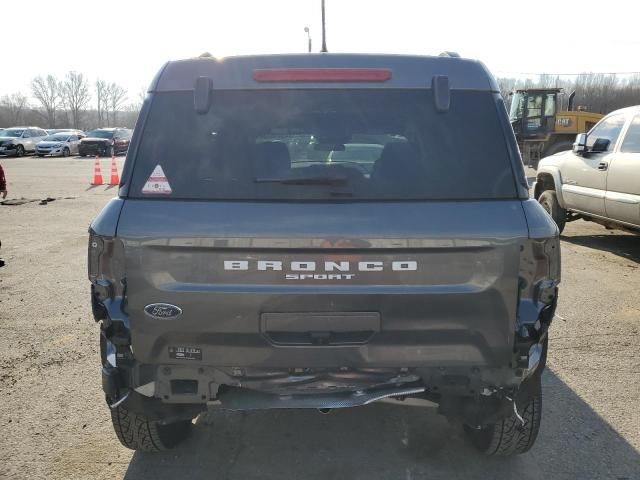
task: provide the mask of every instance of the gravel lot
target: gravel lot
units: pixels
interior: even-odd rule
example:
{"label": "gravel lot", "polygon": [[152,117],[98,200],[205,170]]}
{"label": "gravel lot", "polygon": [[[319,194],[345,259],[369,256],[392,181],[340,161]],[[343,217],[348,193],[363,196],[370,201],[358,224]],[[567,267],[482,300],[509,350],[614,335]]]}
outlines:
{"label": "gravel lot", "polygon": [[[436,415],[434,409],[381,404],[322,415],[312,411],[289,411],[209,414],[197,418],[194,436],[179,448],[165,454],[136,454],[120,446],[112,430],[99,381],[98,328],[91,319],[85,261],[88,224],[117,189],[104,187],[89,188],[93,162],[89,159],[0,159],[9,181],[9,198],[60,198],[45,205],[0,206],[0,255],[7,263],[0,273],[0,478],[96,479],[103,478],[150,479],[203,478],[252,479],[256,478],[379,479],[640,479],[640,238],[580,221],[568,225],[562,242],[563,278],[558,315],[552,328],[549,368],[544,378],[544,422],[535,448],[526,455],[506,460],[482,458],[466,441],[461,431]],[[108,174],[108,161],[103,162],[103,173]]]}

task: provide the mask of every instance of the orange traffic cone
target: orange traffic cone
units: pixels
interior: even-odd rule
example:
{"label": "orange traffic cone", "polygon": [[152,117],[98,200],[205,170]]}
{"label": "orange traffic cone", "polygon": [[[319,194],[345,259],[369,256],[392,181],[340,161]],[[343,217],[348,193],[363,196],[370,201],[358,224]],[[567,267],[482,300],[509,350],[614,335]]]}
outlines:
{"label": "orange traffic cone", "polygon": [[111,176],[109,185],[111,186],[115,186],[119,185],[120,182],[115,157],[116,156],[112,155],[111,170]]}
{"label": "orange traffic cone", "polygon": [[93,182],[90,184],[95,186],[99,185],[103,185],[103,178],[101,173],[100,164],[100,159],[99,155],[96,155],[94,169],[94,177]]}

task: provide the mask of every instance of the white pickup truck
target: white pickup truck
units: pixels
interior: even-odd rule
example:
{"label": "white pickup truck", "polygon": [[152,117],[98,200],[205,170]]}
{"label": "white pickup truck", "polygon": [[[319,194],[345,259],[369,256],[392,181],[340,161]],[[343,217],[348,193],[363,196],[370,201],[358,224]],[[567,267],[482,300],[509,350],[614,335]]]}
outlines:
{"label": "white pickup truck", "polygon": [[606,116],[589,132],[578,135],[571,151],[561,152],[540,160],[536,181],[533,186],[534,196],[552,217],[562,233],[566,223],[580,218],[599,223],[608,228],[617,228],[640,234],[640,105],[615,111]]}

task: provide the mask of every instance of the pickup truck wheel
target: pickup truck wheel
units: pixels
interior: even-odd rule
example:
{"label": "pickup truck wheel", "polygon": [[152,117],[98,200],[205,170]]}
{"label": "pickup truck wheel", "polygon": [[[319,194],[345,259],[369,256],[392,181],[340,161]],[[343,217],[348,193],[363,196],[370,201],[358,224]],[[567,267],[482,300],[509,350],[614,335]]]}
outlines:
{"label": "pickup truck wheel", "polygon": [[187,437],[191,429],[192,424],[190,420],[183,420],[168,424],[162,424],[157,421],[150,420],[141,415],[132,412],[121,406],[111,409],[111,416],[114,430],[118,438],[122,445],[130,449],[145,452],[157,452],[166,450],[174,447]]}
{"label": "pickup truck wheel", "polygon": [[537,437],[541,421],[542,403],[541,375],[536,373],[526,381],[528,385],[521,387],[516,403],[518,407],[519,413],[524,420],[524,426],[513,412],[503,419],[479,429],[475,429],[465,426],[465,430],[469,436],[474,446],[482,453],[489,456],[510,456],[527,452],[534,444]]}
{"label": "pickup truck wheel", "polygon": [[566,223],[567,213],[565,209],[560,206],[557,197],[556,192],[552,190],[547,190],[542,193],[538,199],[539,202],[542,206],[553,219],[559,228],[560,233],[562,233]]}

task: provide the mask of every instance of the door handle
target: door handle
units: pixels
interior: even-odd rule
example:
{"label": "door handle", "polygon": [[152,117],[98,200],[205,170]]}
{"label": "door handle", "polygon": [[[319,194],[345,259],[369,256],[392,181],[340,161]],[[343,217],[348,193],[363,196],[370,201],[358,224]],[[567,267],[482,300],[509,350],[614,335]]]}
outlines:
{"label": "door handle", "polygon": [[598,165],[598,170],[605,171],[608,169],[608,163],[606,162],[600,162]]}

